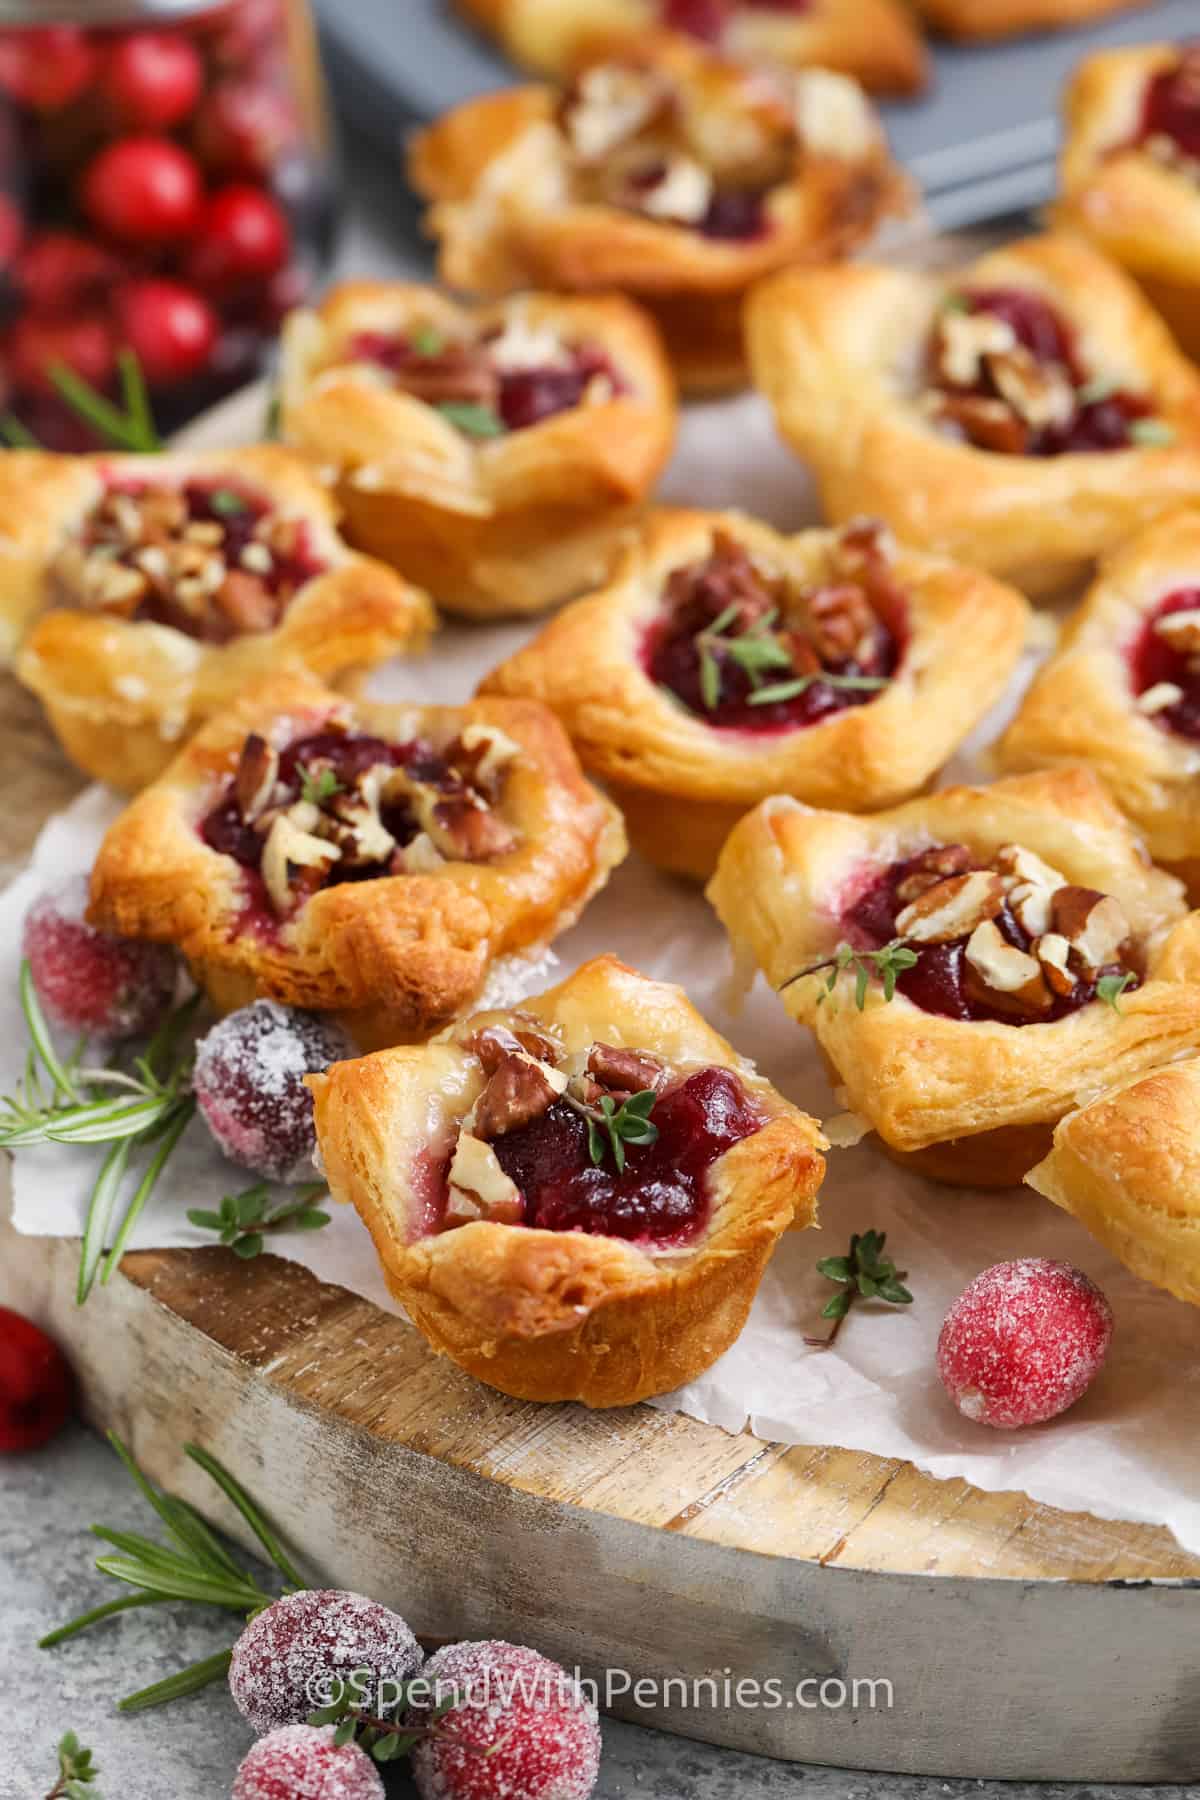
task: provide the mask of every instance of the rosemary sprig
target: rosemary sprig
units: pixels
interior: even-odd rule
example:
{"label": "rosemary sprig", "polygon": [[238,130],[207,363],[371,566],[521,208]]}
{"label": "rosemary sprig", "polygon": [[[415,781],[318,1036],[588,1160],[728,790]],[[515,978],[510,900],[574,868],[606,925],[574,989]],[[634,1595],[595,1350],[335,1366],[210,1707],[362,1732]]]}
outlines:
{"label": "rosemary sprig", "polygon": [[872,976],[876,976],[881,984],[884,1002],[890,1002],[894,998],[898,975],[915,966],[918,959],[917,954],[901,939],[896,939],[876,951],[856,951],[847,944],[841,944],[833,955],[798,972],[779,986],[780,993],[801,980],[828,970],[821,998],[834,992],[840,975],[850,967],[855,970],[855,1003],[859,1011],[864,1011]]}
{"label": "rosemary sprig", "polygon": [[862,675],[841,675],[825,671],[817,671],[791,680],[759,688],[747,698],[750,705],[766,705],[788,701],[805,693],[812,686],[819,683],[836,690],[851,691],[876,691],[888,686],[888,678]]}
{"label": "rosemary sprig", "polygon": [[[112,1549],[97,1558],[96,1568],[135,1589],[70,1621],[39,1639],[39,1648],[51,1648],[124,1611],[141,1606],[181,1600],[211,1606],[250,1618],[275,1599],[237,1562],[193,1506],[156,1488],[143,1474],[120,1439],[110,1431],[108,1438],[139,1490],[161,1519],[171,1544],[93,1524],[92,1532]],[[207,1473],[235,1505],[291,1591],[307,1586],[254,1502],[227,1469],[198,1445],[186,1444],[185,1453]],[[192,1693],[225,1676],[232,1653],[226,1649],[120,1700],[119,1711],[140,1711]]]}
{"label": "rosemary sprig", "polygon": [[46,1796],[46,1800],[103,1800],[98,1790],[94,1785],[99,1773],[91,1750],[80,1743],[78,1736],[74,1731],[66,1731],[57,1745],[58,1775],[54,1785]]}
{"label": "rosemary sprig", "polygon": [[120,352],[118,361],[123,409],[92,386],[65,363],[56,360],[47,366],[47,375],[58,394],[84,422],[90,425],[104,441],[117,448],[139,453],[154,453],[163,447],[151,414],[144,379],[138,358],[130,349]]}
{"label": "rosemary sprig", "polygon": [[219,1211],[192,1209],[187,1212],[187,1219],[198,1228],[216,1233],[221,1244],[228,1246],[243,1260],[252,1260],[263,1251],[266,1234],[275,1231],[310,1231],[320,1229],[331,1223],[331,1214],[312,1208],[311,1201],[328,1190],[322,1181],[304,1185],[293,1191],[290,1197],[272,1211],[266,1210],[271,1188],[263,1181],[237,1195],[227,1195],[222,1199]]}
{"label": "rosemary sprig", "polygon": [[858,1299],[878,1299],[897,1306],[912,1305],[913,1295],[903,1284],[907,1271],[897,1270],[893,1262],[883,1256],[887,1233],[871,1231],[852,1235],[848,1255],[823,1258],[815,1264],[819,1273],[837,1285],[839,1291],[830,1298],[822,1310],[821,1317],[833,1321],[831,1332],[824,1338],[805,1337],[805,1343],[811,1347],[828,1348],[833,1344],[851,1308]]}
{"label": "rosemary sprig", "polygon": [[701,697],[706,710],[713,711],[719,706],[721,695],[721,656],[728,658],[744,670],[754,690],[761,688],[766,670],[792,668],[792,659],[773,631],[778,609],[773,609],[737,634],[727,635],[740,610],[738,603],[731,603],[695,639],[699,657],[699,682]]}
{"label": "rosemary sprig", "polygon": [[490,407],[476,403],[453,401],[440,402],[436,409],[450,423],[467,436],[482,439],[490,439],[505,435],[505,426],[498,414]]}

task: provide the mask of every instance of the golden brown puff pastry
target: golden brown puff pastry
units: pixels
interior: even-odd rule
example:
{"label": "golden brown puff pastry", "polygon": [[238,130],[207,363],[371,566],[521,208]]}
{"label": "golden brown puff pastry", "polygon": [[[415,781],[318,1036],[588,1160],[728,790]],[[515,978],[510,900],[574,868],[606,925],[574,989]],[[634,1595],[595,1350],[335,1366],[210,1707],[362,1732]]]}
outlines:
{"label": "golden brown puff pastry", "polygon": [[1200,354],[1200,51],[1163,43],[1100,52],[1082,61],[1066,91],[1064,141],[1060,166],[1060,197],[1054,213],[1060,223],[1080,231],[1137,278],[1188,351]]}
{"label": "golden brown puff pastry", "polygon": [[528,695],[546,701],[560,716],[586,768],[602,779],[623,809],[633,844],[654,863],[676,872],[707,879],[729,830],[747,809],[772,793],[789,793],[812,804],[858,810],[886,805],[921,789],[999,696],[1023,646],[1028,611],[1020,595],[983,575],[896,545],[889,532],[870,523],[785,537],[739,514],[664,511],[654,514],[605,590],[568,608],[483,682],[480,692]]}
{"label": "golden brown puff pastry", "polygon": [[1084,602],[1068,624],[1058,650],[1038,672],[1014,720],[995,747],[998,765],[1012,771],[1076,762],[1090,764],[1144,837],[1153,859],[1184,880],[1194,901],[1200,897],[1200,646],[1200,509],[1174,513],[1150,526],[1109,555]]}
{"label": "golden brown puff pastry", "polygon": [[281,379],[284,436],[334,470],[351,540],[424,583],[449,610],[480,616],[533,612],[584,589],[602,577],[622,533],[649,496],[672,448],[677,412],[673,379],[653,323],[622,297],[567,298],[534,293],[476,308],[462,307],[428,285],[361,282],[335,288],[317,311],[294,314],[285,327]]}
{"label": "golden brown puff pastry", "polygon": [[486,96],[457,107],[414,140],[410,170],[417,189],[430,200],[429,227],[439,241],[441,275],[453,287],[494,295],[532,284],[569,290],[620,289],[644,301],[658,317],[680,377],[689,388],[727,388],[745,377],[740,310],[745,291],[761,276],[795,262],[833,260],[867,240],[884,215],[908,209],[912,189],[890,157],[878,120],[856,83],[826,70],[783,71],[751,68],[666,35],[644,39],[635,55],[591,66],[565,94],[535,85]]}
{"label": "golden brown puff pastry", "polygon": [[[671,1390],[707,1369],[738,1336],[779,1235],[814,1222],[825,1144],[815,1121],[786,1101],[701,1018],[678,987],[655,982],[606,955],[584,965],[561,985],[508,1011],[478,1013],[422,1048],[390,1049],[311,1078],[320,1150],[334,1196],[353,1203],[372,1234],[390,1288],[434,1348],[491,1385],[520,1398],[616,1407]],[[603,1122],[633,1098],[628,1138]]]}
{"label": "golden brown puff pastry", "polygon": [[257,997],[339,1014],[364,1047],[422,1038],[479,1000],[486,981],[506,979],[516,958],[530,959],[573,921],[626,851],[618,813],[584,779],[554,715],[533,702],[490,700],[457,707],[352,703],[305,675],[283,674],[245,691],[234,705],[202,728],[164,774],[129,806],[107,834],[92,874],[91,918],[119,935],[177,944],[218,1009],[229,1010]]}
{"label": "golden brown puff pastry", "polygon": [[916,0],[917,10],[932,27],[954,38],[967,39],[996,39],[1028,31],[1080,25],[1122,11],[1134,10],[1147,4],[1150,0]]}
{"label": "golden brown puff pastry", "polygon": [[463,12],[500,41],[513,60],[554,79],[567,77],[586,64],[637,45],[656,25],[687,34],[744,61],[798,67],[815,65],[852,76],[873,92],[909,94],[919,91],[928,79],[927,59],[919,30],[900,0],[813,0],[785,6],[757,0],[459,0]]}
{"label": "golden brown puff pastry", "polygon": [[877,266],[788,272],[760,286],[746,308],[754,378],[772,402],[782,434],[812,465],[828,512],[837,521],[867,512],[885,518],[902,540],[974,563],[1042,598],[1069,585],[1141,523],[1200,493],[1200,377],[1132,283],[1081,239],[1050,234],[995,250],[950,279]]}
{"label": "golden brown puff pastry", "polygon": [[1051,1128],[1086,1090],[1155,1064],[1200,1043],[1200,914],[1186,912],[1181,884],[1149,864],[1140,842],[1090,771],[1065,768],[1001,780],[988,788],[950,788],[869,818],[815,811],[785,797],[765,801],[732,832],[708,891],[740,959],[761,968],[793,1017],[811,1028],[854,1110],[874,1128],[889,1151],[913,1161],[932,1177],[964,1185],[1011,1186],[1046,1150]]}
{"label": "golden brown puff pastry", "polygon": [[1193,1058],[1133,1076],[1065,1117],[1056,1128],[1051,1152],[1027,1175],[1028,1184],[1078,1220],[1138,1276],[1195,1305],[1200,1301],[1200,1060]]}
{"label": "golden brown puff pastry", "polygon": [[434,622],[429,598],[381,563],[349,551],[337,530],[335,507],[302,458],[273,445],[219,452],[65,457],[23,450],[0,455],[0,558],[7,612],[14,631],[45,607],[17,656],[17,674],[39,697],[65,750],[83,771],[121,788],[138,789],[161,773],[191,730],[230,703],[246,683],[289,661],[335,681],[424,643]]}

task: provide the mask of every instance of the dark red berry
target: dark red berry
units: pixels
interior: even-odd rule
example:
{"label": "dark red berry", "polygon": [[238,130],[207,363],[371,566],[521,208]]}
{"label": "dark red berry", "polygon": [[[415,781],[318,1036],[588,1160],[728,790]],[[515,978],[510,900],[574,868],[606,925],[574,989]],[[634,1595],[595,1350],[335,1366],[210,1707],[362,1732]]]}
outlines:
{"label": "dark red berry", "polygon": [[107,294],[120,267],[111,255],[85,238],[65,232],[47,231],[36,235],[29,241],[18,262],[17,279],[25,303],[35,314],[60,316],[87,307]]}
{"label": "dark red berry", "polygon": [[0,1306],[0,1452],[9,1453],[39,1448],[57,1433],[71,1412],[74,1396],[74,1382],[69,1366],[57,1345],[43,1330],[15,1311]]}
{"label": "dark red berry", "polygon": [[220,321],[208,303],[194,290],[179,283],[163,279],[149,279],[131,284],[118,296],[117,309],[122,341],[136,353],[148,381],[153,385],[170,386],[189,379],[208,363],[219,333]]}
{"label": "dark red berry", "polygon": [[317,1014],[290,1009],[270,1001],[260,1001],[222,1018],[198,1045],[193,1086],[201,1112],[222,1151],[240,1166],[267,1178],[288,1181],[311,1177],[315,1136],[311,1095],[302,1083],[305,1074],[324,1071],[331,1063],[354,1053],[348,1041],[332,1022]]}
{"label": "dark red berry", "polygon": [[385,1790],[381,1774],[369,1755],[355,1743],[335,1745],[335,1726],[312,1727],[296,1723],[272,1732],[253,1746],[237,1770],[232,1787],[232,1800],[384,1800]]}
{"label": "dark red berry", "polygon": [[126,128],[149,131],[166,130],[180,123],[193,111],[203,86],[203,64],[197,49],[180,33],[147,31],[129,34],[116,44],[108,59],[103,81],[104,92],[117,119]]}
{"label": "dark red berry", "polygon": [[25,233],[25,221],[20,209],[9,195],[0,192],[0,271],[10,270],[17,258]]}
{"label": "dark red berry", "polygon": [[229,79],[216,85],[206,98],[197,115],[194,132],[195,148],[204,164],[220,176],[262,178],[269,176],[282,151],[300,136],[298,119],[290,97],[278,88],[253,81]]}
{"label": "dark red berry", "polygon": [[87,883],[81,875],[38,897],[25,916],[22,954],[28,959],[37,995],[50,1019],[66,1029],[114,1041],[150,1033],[170,1008],[176,991],[177,965],[174,952],[164,946],[120,938],[101,932],[86,921]]}
{"label": "dark red berry", "polygon": [[290,231],[284,211],[260,188],[244,183],[233,183],[215,193],[205,206],[198,228],[197,242],[188,264],[189,275],[203,287],[221,289],[247,281],[269,278],[285,264],[290,253]]}
{"label": "dark red berry", "polygon": [[202,185],[196,161],[166,137],[138,136],[118,140],[100,152],[85,169],[82,190],[83,205],[94,226],[112,237],[135,245],[171,242],[189,233],[195,225],[201,209]]}
{"label": "dark red berry", "polygon": [[64,363],[95,387],[104,387],[115,371],[117,347],[111,325],[104,318],[91,316],[43,319],[27,312],[14,326],[7,344],[7,362],[14,385],[26,392],[48,394],[55,392],[48,371],[55,364]]}
{"label": "dark red berry", "polygon": [[[372,1690],[365,1700],[368,1710],[388,1703],[380,1684],[396,1688],[418,1672],[424,1656],[410,1628],[400,1615],[361,1594],[338,1590],[308,1590],[286,1594],[250,1621],[235,1644],[229,1671],[230,1692],[239,1711],[259,1734],[303,1721],[310,1713],[335,1699],[334,1684],[362,1670],[369,1671]],[[400,1695],[392,1693],[391,1705],[396,1706]]]}
{"label": "dark red berry", "polygon": [[0,29],[0,86],[22,105],[45,115],[62,110],[81,97],[95,78],[97,54],[84,31],[72,26],[54,26],[18,31]]}

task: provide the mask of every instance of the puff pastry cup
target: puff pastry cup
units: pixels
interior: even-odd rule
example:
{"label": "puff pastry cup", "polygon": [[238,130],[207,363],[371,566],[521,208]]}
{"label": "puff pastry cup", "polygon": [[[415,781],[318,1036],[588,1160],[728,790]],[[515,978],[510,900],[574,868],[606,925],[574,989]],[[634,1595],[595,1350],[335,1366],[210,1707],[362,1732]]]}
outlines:
{"label": "puff pastry cup", "polygon": [[747,304],[747,331],[755,380],[771,400],[782,435],[812,466],[829,516],[839,521],[865,512],[883,517],[903,541],[969,561],[1042,598],[1064,589],[1141,523],[1200,493],[1200,376],[1132,282],[1081,239],[1053,233],[998,249],[949,279],[897,269],[859,266],[784,273],[761,286]]}
{"label": "puff pastry cup", "polygon": [[569,290],[618,289],[641,299],[658,319],[680,378],[688,388],[712,390],[739,384],[746,374],[740,309],[747,289],[761,276],[792,263],[834,260],[867,240],[884,217],[910,208],[911,185],[890,158],[880,125],[857,84],[829,71],[752,68],[667,34],[643,38],[636,53],[590,66],[564,94],[548,86],[528,86],[469,100],[415,138],[410,159],[412,183],[431,203],[428,226],[440,245],[440,273],[451,287],[492,295],[531,285]]}
{"label": "puff pastry cup", "polygon": [[900,0],[797,0],[780,6],[772,0],[458,0],[462,11],[499,41],[514,61],[559,80],[598,58],[635,46],[657,25],[694,37],[744,61],[798,67],[816,65],[852,76],[871,92],[914,94],[926,84],[928,69],[922,37]]}
{"label": "puff pastry cup", "polygon": [[485,983],[509,980],[575,919],[626,851],[618,813],[584,779],[554,715],[532,702],[490,700],[459,707],[352,703],[303,674],[283,674],[245,691],[233,706],[201,729],[158,781],[139,795],[109,830],[92,873],[90,918],[121,935],[176,944],[218,1010],[230,1010],[258,997],[336,1014],[365,1048],[424,1037],[479,1000]]}
{"label": "puff pastry cup", "polygon": [[350,540],[425,584],[446,609],[479,616],[534,612],[600,580],[622,531],[645,503],[672,449],[677,411],[673,378],[653,323],[622,297],[565,297],[534,293],[475,308],[462,307],[429,285],[357,282],[334,289],[316,311],[293,314],[285,326],[281,364],[281,420],[285,438],[332,469]]}
{"label": "puff pastry cup", "polygon": [[1038,671],[1015,718],[994,749],[998,766],[1013,771],[1077,762],[1091,766],[1144,837],[1153,859],[1183,879],[1194,902],[1200,893],[1200,511],[1178,511],[1149,526],[1110,555],[1080,608],[1070,619],[1057,652]]}
{"label": "puff pastry cup", "polygon": [[934,28],[952,37],[968,40],[1001,38],[1022,32],[1078,25],[1119,12],[1135,10],[1147,4],[1149,0],[916,0],[917,12]]}
{"label": "puff pastry cup", "polygon": [[289,661],[338,681],[427,640],[434,616],[427,596],[379,562],[349,551],[336,528],[336,509],[301,457],[274,445],[200,454],[62,456],[15,450],[0,455],[0,569],[9,644],[36,618],[17,658],[18,678],[40,698],[65,751],[85,773],[126,789],[140,788],[160,774],[190,731],[230,702],[246,683]]}
{"label": "puff pastry cup", "polygon": [[1001,693],[1024,644],[1028,610],[1019,594],[981,574],[897,545],[887,531],[868,523],[786,537],[742,515],[662,510],[654,515],[604,590],[569,607],[483,682],[480,692],[536,697],[557,711],[586,768],[600,777],[623,809],[633,845],[658,866],[705,880],[736,819],[769,794],[786,793],[816,805],[858,810],[887,805],[922,788]]}
{"label": "puff pastry cup", "polygon": [[[740,1333],[767,1262],[784,1230],[813,1223],[826,1145],[815,1121],[787,1102],[700,1017],[679,988],[653,981],[605,955],[516,1010],[478,1013],[424,1047],[387,1050],[309,1078],[323,1163],[335,1198],[352,1201],[372,1234],[389,1286],[433,1347],[483,1381],[519,1398],[615,1407],[671,1390],[709,1367]],[[603,1120],[633,1094],[650,1130],[622,1141],[622,1163]]]}
{"label": "puff pastry cup", "polygon": [[784,797],[766,801],[732,832],[708,892],[740,959],[763,970],[793,1018],[810,1027],[853,1109],[877,1132],[886,1150],[941,1181],[981,1187],[1013,1185],[1046,1152],[1052,1127],[1081,1095],[1200,1044],[1200,914],[1187,912],[1180,883],[1150,865],[1133,831],[1089,770],[1063,769],[1007,778],[987,788],[951,788],[868,818],[814,811]]}
{"label": "puff pastry cup", "polygon": [[1074,1217],[1138,1276],[1196,1306],[1200,1302],[1200,1060],[1193,1058],[1137,1075],[1066,1116],[1056,1128],[1051,1153],[1026,1176],[1029,1185]]}
{"label": "puff pastry cup", "polygon": [[1136,277],[1191,354],[1200,353],[1200,50],[1159,43],[1097,53],[1081,62],[1066,92],[1064,141],[1060,165],[1060,196],[1054,215],[1063,225],[1080,231]]}

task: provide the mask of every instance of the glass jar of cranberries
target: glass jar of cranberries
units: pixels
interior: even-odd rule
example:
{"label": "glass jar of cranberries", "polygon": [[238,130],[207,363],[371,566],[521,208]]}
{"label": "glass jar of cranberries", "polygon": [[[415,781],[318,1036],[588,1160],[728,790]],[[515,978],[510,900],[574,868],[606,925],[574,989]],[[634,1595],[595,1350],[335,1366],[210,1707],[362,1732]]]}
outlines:
{"label": "glass jar of cranberries", "polygon": [[301,300],[331,248],[333,221],[331,148],[314,35],[305,0],[0,0],[0,406],[46,447],[70,450],[96,448],[92,434],[56,391],[54,370],[64,364],[101,391],[115,392],[120,351],[128,346],[140,360],[160,429],[169,430],[257,373],[284,312]]}

